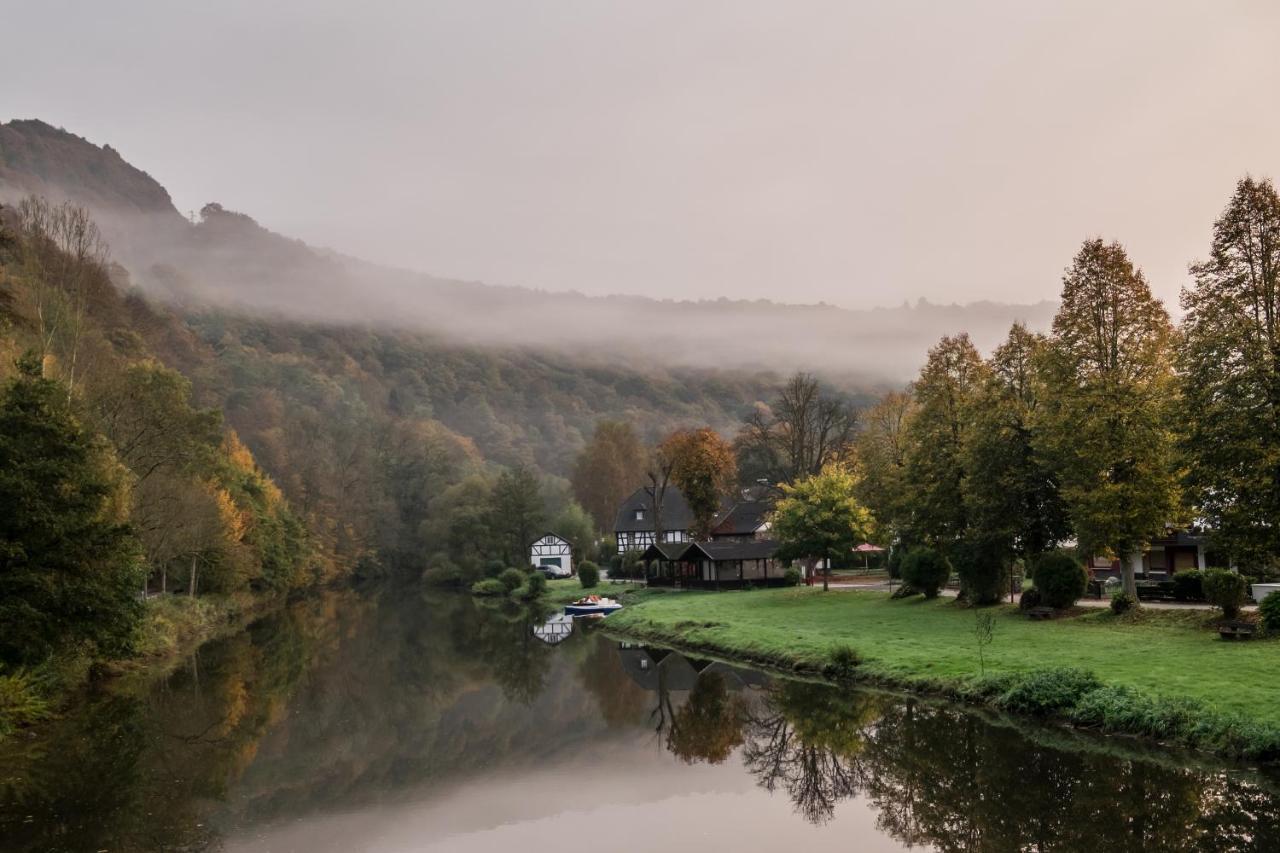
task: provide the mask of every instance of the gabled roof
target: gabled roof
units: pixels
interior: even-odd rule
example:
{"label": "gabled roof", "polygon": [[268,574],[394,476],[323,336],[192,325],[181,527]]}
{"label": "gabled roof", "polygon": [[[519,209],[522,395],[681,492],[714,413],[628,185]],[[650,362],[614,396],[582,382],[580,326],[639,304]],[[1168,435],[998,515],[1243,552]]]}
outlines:
{"label": "gabled roof", "polygon": [[764,524],[772,506],[768,502],[761,500],[743,500],[733,505],[721,518],[718,523],[712,530],[712,536],[748,536],[753,534]]}
{"label": "gabled roof", "polygon": [[[614,528],[615,532],[650,532],[654,530],[650,497],[646,489],[642,487],[633,492],[620,507],[616,519]],[[691,511],[682,493],[675,486],[668,486],[664,493],[662,511],[664,531],[688,530],[693,520]],[[638,509],[644,509],[644,518],[637,520],[634,513]]]}
{"label": "gabled roof", "polygon": [[528,548],[541,542],[544,539],[550,537],[555,539],[567,545],[573,546],[573,543],[561,536],[553,532],[547,531],[540,535],[528,544]]}
{"label": "gabled roof", "polygon": [[700,542],[685,542],[652,544],[644,552],[641,559],[650,560],[655,559],[695,561],[702,560],[720,561],[746,559],[765,559],[773,557],[779,544],[774,540],[715,540]]}

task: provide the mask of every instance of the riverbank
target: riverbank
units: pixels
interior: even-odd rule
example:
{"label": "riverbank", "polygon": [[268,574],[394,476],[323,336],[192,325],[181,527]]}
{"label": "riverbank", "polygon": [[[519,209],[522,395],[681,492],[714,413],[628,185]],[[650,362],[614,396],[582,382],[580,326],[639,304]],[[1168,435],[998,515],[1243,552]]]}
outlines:
{"label": "riverbank", "polygon": [[[609,618],[609,628],[630,638],[755,665],[815,675],[837,681],[858,681],[949,697],[1111,732],[1121,732],[1233,756],[1280,760],[1280,693],[1268,675],[1280,660],[1280,641],[1225,642],[1212,629],[1213,617],[1201,612],[1143,611],[1120,618],[1108,612],[1082,612],[1045,622],[1031,622],[1009,605],[974,611],[951,600],[891,599],[884,593],[850,591],[826,594],[809,588],[742,592],[649,594]],[[975,629],[979,612],[993,615],[993,639],[980,653]]]}
{"label": "riverbank", "polygon": [[239,595],[230,596],[208,595],[194,598],[180,595],[164,595],[148,599],[145,604],[145,614],[139,627],[135,654],[127,658],[94,660],[87,657],[61,658],[36,668],[0,676],[0,739],[56,716],[68,707],[94,677],[127,680],[159,677],[170,671],[195,649],[207,642],[242,630],[251,622],[283,604],[283,597]]}

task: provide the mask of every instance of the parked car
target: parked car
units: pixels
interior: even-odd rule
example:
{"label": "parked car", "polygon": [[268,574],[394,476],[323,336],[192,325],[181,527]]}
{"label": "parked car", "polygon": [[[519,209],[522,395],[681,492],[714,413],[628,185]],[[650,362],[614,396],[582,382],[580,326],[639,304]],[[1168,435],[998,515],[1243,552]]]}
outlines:
{"label": "parked car", "polygon": [[535,570],[547,577],[549,579],[561,579],[571,577],[571,572],[562,566],[550,563],[546,563],[535,567]]}

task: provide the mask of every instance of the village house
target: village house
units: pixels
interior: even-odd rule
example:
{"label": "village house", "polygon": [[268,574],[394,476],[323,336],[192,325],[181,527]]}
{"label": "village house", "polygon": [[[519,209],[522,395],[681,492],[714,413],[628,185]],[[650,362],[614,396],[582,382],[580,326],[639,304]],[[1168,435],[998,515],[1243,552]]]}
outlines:
{"label": "village house", "polygon": [[[1198,569],[1202,570],[1207,567],[1205,537],[1197,529],[1184,530],[1168,527],[1163,537],[1151,541],[1145,550],[1128,555],[1124,559],[1133,566],[1135,577],[1147,580],[1167,580],[1174,572]],[[1123,568],[1122,557],[1095,556],[1088,559],[1086,567],[1092,577],[1099,580],[1120,576]]]}
{"label": "village house", "polygon": [[556,534],[548,532],[530,545],[530,565],[554,577],[569,577],[573,572],[572,544]]}

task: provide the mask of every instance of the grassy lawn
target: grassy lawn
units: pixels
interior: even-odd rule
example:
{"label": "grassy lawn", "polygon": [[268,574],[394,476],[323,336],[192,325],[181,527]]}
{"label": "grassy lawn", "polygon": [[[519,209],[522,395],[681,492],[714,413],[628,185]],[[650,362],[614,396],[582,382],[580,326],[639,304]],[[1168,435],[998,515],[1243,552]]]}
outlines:
{"label": "grassy lawn", "polygon": [[644,590],[643,585],[629,584],[602,580],[592,589],[583,589],[577,577],[548,581],[546,594],[543,599],[552,604],[566,604],[590,594],[617,599],[624,595],[631,595]]}
{"label": "grassy lawn", "polygon": [[[964,678],[979,673],[974,612],[946,599],[927,602],[920,598],[894,601],[881,592],[823,592],[807,588],[742,592],[668,594],[649,598],[608,618],[610,627],[623,633],[762,660],[818,666],[827,659],[834,644],[848,644],[862,656],[866,672],[899,681]],[[1198,699],[1223,712],[1238,712],[1256,720],[1280,723],[1279,642],[1264,640],[1233,642],[1219,640],[1206,612],[1148,610],[1134,617],[1117,618],[1105,610],[1044,622],[1030,622],[1011,606],[998,607],[994,641],[986,650],[987,674],[1055,667],[1077,667],[1093,671],[1106,683],[1132,686],[1157,697]]]}

